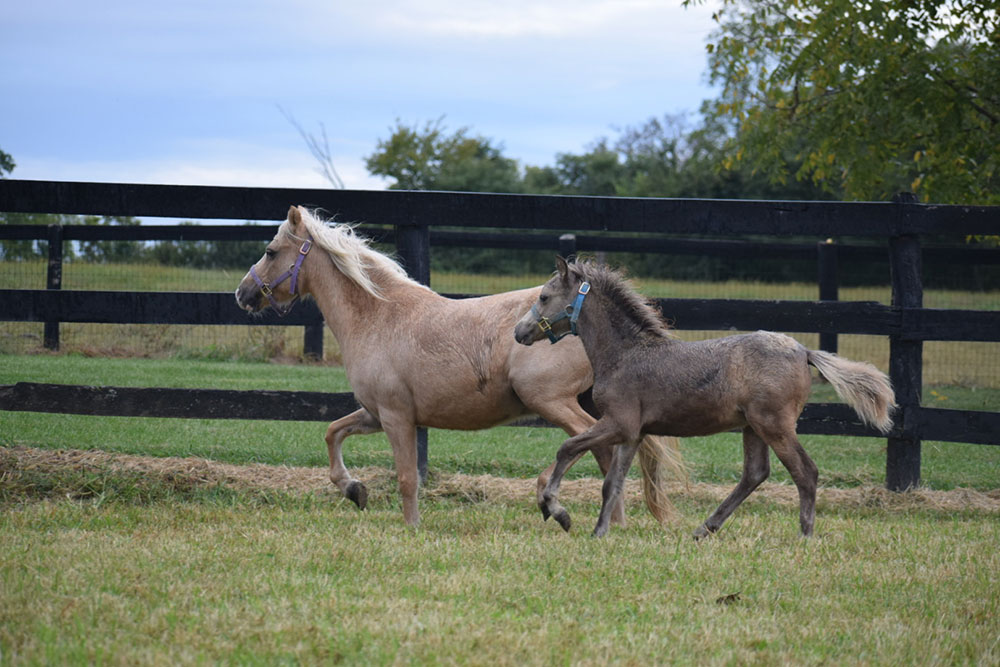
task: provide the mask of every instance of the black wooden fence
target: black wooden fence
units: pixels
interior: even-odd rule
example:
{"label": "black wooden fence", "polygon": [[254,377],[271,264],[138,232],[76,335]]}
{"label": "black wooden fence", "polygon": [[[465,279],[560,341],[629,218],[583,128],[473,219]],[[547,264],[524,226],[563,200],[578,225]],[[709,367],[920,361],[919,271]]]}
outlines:
{"label": "black wooden fence", "polygon": [[[390,191],[351,191],[76,183],[0,180],[0,211],[198,219],[281,220],[290,204],[317,206],[340,218],[391,227],[398,255],[414,278],[429,281],[431,235],[447,240],[434,226],[573,231],[583,249],[620,250],[635,240],[587,236],[588,232],[643,233],[642,249],[648,251],[662,234],[874,237],[885,240],[893,297],[889,306],[869,302],[660,299],[660,307],[678,329],[751,330],[760,328],[834,336],[839,333],[889,336],[891,376],[899,405],[887,448],[886,485],[900,491],[919,484],[921,440],[1000,444],[1000,413],[921,407],[922,347],[925,340],[1000,341],[1000,312],[923,309],[921,235],[1000,235],[1000,207],[926,205],[907,197],[875,203],[654,199]],[[102,415],[314,420],[329,421],[354,408],[350,395],[297,392],[238,392],[59,386],[25,382],[0,388],[0,409]],[[185,293],[70,291],[56,289],[51,270],[48,290],[0,290],[0,321],[208,324],[274,324],[322,327],[321,314],[308,302],[285,318],[248,319],[229,293]],[[71,239],[196,240],[271,238],[273,227],[214,226],[162,229],[145,227],[52,229],[52,244]],[[861,424],[845,405],[810,404],[799,422],[800,433],[879,435]],[[473,232],[452,243],[516,243],[516,237],[492,238]],[[38,230],[10,228],[4,238],[37,238]]]}

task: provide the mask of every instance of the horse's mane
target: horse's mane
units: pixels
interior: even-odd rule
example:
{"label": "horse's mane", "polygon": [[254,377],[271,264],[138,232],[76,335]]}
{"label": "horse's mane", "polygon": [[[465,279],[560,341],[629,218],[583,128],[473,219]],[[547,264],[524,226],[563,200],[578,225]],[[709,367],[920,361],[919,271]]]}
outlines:
{"label": "horse's mane", "polygon": [[652,306],[648,299],[638,293],[622,271],[591,261],[580,261],[569,265],[570,269],[580,278],[590,283],[595,292],[603,295],[610,301],[618,306],[631,323],[635,325],[640,336],[668,339],[673,338],[668,325],[663,319],[659,310]]}
{"label": "horse's mane", "polygon": [[369,294],[377,298],[383,298],[380,287],[372,278],[373,270],[381,271],[417,285],[419,284],[408,277],[403,267],[391,258],[371,248],[368,240],[355,234],[353,225],[322,220],[316,211],[301,208],[302,220],[315,245],[327,252],[333,261],[337,269]]}

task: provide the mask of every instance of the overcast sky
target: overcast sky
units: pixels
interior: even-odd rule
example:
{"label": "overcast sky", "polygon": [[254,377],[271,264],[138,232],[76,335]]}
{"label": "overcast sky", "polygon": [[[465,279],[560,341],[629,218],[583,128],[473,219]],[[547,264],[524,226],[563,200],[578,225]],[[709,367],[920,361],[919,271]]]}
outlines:
{"label": "overcast sky", "polygon": [[398,121],[420,125],[443,116],[449,131],[465,127],[504,146],[504,154],[524,164],[551,165],[559,152],[582,152],[594,140],[655,116],[695,111],[712,93],[704,80],[706,38],[714,26],[710,16],[715,3],[683,10],[680,0],[504,0],[393,0],[379,1],[147,0],[11,0],[0,3],[0,147],[17,161],[13,178],[86,181],[291,187],[324,187],[316,162],[279,107],[316,135],[324,124],[336,166],[349,189],[381,189],[386,183],[367,174],[363,161]]}

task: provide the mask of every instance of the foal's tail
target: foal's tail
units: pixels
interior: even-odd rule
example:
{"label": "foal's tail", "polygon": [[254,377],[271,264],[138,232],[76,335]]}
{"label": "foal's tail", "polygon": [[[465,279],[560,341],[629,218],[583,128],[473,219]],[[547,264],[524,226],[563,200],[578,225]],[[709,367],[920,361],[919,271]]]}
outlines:
{"label": "foal's tail", "polygon": [[850,360],[825,351],[807,350],[807,360],[831,383],[837,394],[851,406],[865,423],[876,428],[883,433],[888,433],[892,426],[890,411],[896,407],[894,393],[888,377],[871,364]]}
{"label": "foal's tail", "polygon": [[642,488],[644,500],[649,511],[663,525],[676,516],[676,511],[667,493],[666,486],[667,478],[672,477],[687,482],[688,474],[679,447],[679,440],[673,437],[645,435],[641,441],[638,454],[642,476]]}

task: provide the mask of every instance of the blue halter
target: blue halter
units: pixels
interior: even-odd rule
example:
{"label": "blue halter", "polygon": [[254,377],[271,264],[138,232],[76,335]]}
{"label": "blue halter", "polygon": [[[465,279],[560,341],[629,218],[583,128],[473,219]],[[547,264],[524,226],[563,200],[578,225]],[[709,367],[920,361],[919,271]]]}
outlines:
{"label": "blue halter", "polygon": [[[583,303],[591,287],[589,282],[581,282],[575,300],[551,320],[539,314],[537,303],[532,306],[531,313],[542,332],[547,335],[552,345],[568,335],[579,335],[577,331],[577,323]],[[552,330],[552,325],[568,317],[570,324],[569,330],[557,335]]]}

